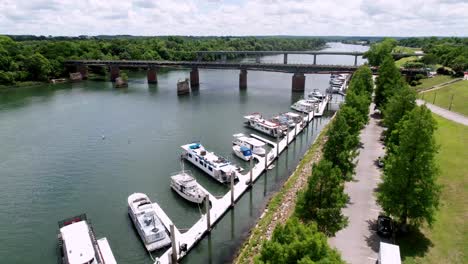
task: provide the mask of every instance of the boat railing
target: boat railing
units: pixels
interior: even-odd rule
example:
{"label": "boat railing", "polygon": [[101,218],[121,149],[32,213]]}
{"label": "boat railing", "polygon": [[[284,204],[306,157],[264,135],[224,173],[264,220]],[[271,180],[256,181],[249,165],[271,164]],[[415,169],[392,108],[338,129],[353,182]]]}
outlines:
{"label": "boat railing", "polygon": [[170,176],[174,176],[182,174],[186,174],[190,176],[192,176],[192,174],[191,170],[182,170],[180,171],[171,173]]}
{"label": "boat railing", "polygon": [[88,221],[87,217],[85,213],[79,215],[67,218],[58,222],[59,228],[61,228],[68,225],[81,221]]}

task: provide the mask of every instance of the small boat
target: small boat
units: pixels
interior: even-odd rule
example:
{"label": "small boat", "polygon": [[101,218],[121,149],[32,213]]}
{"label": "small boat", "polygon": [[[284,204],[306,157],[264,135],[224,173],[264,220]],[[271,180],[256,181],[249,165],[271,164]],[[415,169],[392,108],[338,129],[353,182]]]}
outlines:
{"label": "small boat", "polygon": [[299,100],[290,107],[298,112],[309,113],[313,111],[317,108],[318,102],[317,103],[313,103],[309,100]]}
{"label": "small boat", "polygon": [[252,154],[252,150],[250,148],[243,146],[234,145],[232,148],[234,153],[240,158],[246,161],[248,161],[253,158]]}
{"label": "small boat", "polygon": [[260,156],[264,156],[266,152],[265,148],[265,143],[257,139],[250,137],[248,137],[241,133],[239,133],[233,135],[234,139],[232,143],[234,144],[232,145],[244,146],[250,149],[252,149],[253,154],[259,155]]}
{"label": "small boat", "polygon": [[303,117],[300,115],[296,113],[290,112],[285,112],[273,118],[276,120],[278,120],[279,123],[284,125],[288,125],[291,128],[293,128],[298,124],[302,122],[303,122]]}
{"label": "small boat", "polygon": [[59,263],[66,264],[82,263],[103,264],[117,264],[108,242],[106,238],[96,239],[95,233],[88,220],[86,214],[80,215],[63,220],[58,223],[59,227],[58,242],[60,254],[59,259]]}
{"label": "small boat", "polygon": [[128,213],[133,222],[136,229],[140,236],[143,243],[148,251],[153,251],[170,245],[171,241],[169,235],[169,233],[164,226],[158,216],[155,208],[146,194],[140,193],[133,193],[128,198]]}
{"label": "small boat", "polygon": [[226,159],[213,153],[208,151],[199,143],[192,143],[181,146],[184,151],[182,157],[189,161],[193,164],[216,180],[221,183],[229,183],[232,176],[236,181],[237,179],[236,171],[243,171],[240,167],[234,165]]}
{"label": "small boat", "polygon": [[308,94],[308,98],[317,98],[323,100],[325,97],[325,95],[321,93],[318,89],[314,89],[311,93]]}
{"label": "small boat", "polygon": [[191,174],[190,171],[183,170],[176,173],[171,176],[171,182],[170,187],[175,191],[182,197],[187,200],[194,203],[201,204],[204,200],[207,194],[202,190],[198,184],[195,179]]}
{"label": "small boat", "polygon": [[246,121],[245,124],[249,127],[268,135],[274,137],[284,136],[286,132],[287,129],[288,128],[276,122],[264,119],[261,114],[257,113],[254,113],[243,117],[247,120]]}

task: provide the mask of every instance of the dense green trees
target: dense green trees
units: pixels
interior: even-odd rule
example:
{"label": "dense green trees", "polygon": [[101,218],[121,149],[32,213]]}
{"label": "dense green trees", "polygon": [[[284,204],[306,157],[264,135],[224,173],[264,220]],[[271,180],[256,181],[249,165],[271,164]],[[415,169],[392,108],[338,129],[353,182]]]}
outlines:
{"label": "dense green trees", "polygon": [[344,192],[344,184],[340,170],[327,160],[323,159],[318,164],[314,164],[312,169],[313,173],[308,179],[307,188],[298,195],[295,211],[299,218],[309,221],[315,221],[319,230],[328,236],[332,236],[347,224],[347,219],[342,215],[341,210],[346,204],[349,197]]}
{"label": "dense green trees", "polygon": [[255,264],[268,263],[272,264],[297,263],[301,263],[305,264],[314,263],[319,263],[323,264],[330,263],[344,263],[337,251],[329,247],[326,236],[318,231],[315,223],[304,224],[294,217],[288,220],[284,225],[280,224],[274,230],[271,240],[265,242],[259,257],[255,259]]}
{"label": "dense green trees", "polygon": [[383,62],[385,58],[389,56],[394,48],[398,42],[394,39],[390,38],[385,38],[384,40],[378,43],[371,45],[370,49],[365,53],[363,57],[368,59],[369,64],[373,66],[379,66]]}
{"label": "dense green trees", "polygon": [[397,125],[392,137],[398,137],[398,144],[394,145],[385,160],[385,164],[383,177],[383,181],[379,186],[378,201],[386,213],[395,217],[405,226],[409,222],[413,224],[418,225],[425,221],[431,225],[434,219],[434,213],[438,206],[440,188],[436,182],[436,178],[438,170],[434,160],[437,148],[433,134],[436,128],[436,124],[429,109],[423,106],[413,108]]}
{"label": "dense green trees", "polygon": [[416,95],[415,91],[406,85],[397,93],[391,97],[385,108],[383,112],[385,117],[384,124],[387,128],[386,133],[386,142],[387,146],[389,146],[397,142],[391,142],[392,137],[390,136],[396,128],[398,122],[403,118],[405,114],[412,110],[416,105]]}
{"label": "dense green trees", "polygon": [[402,79],[401,74],[399,70],[395,65],[394,60],[388,55],[383,61],[379,68],[378,72],[378,76],[376,82],[376,86],[374,102],[375,102],[376,106],[382,109],[384,108],[388,100],[396,93],[402,89],[407,83]]}
{"label": "dense green trees", "polygon": [[[66,59],[91,59],[162,60],[196,60],[196,51],[211,50],[310,50],[319,48],[326,44],[324,40],[309,38],[276,38],[232,37],[142,37],[98,38],[71,38],[56,39],[38,38],[42,40],[13,41],[10,37],[0,36],[0,84],[11,84],[17,82],[32,80],[38,80],[42,81],[51,78],[60,77],[66,74],[63,64]],[[215,60],[215,56],[207,56],[204,60]],[[40,64],[35,66],[30,63],[30,58]],[[28,73],[32,68],[35,73]]]}

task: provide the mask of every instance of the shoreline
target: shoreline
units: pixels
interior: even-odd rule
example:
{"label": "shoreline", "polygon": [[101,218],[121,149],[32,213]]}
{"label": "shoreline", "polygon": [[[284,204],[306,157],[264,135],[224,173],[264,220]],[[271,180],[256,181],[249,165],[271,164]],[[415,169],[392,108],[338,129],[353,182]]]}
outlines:
{"label": "shoreline", "polygon": [[294,210],[296,202],[297,192],[303,189],[306,185],[307,180],[311,173],[312,164],[319,161],[322,155],[322,148],[327,140],[325,135],[336,114],[334,114],[330,121],[321,131],[304,155],[292,174],[287,179],[276,193],[271,196],[263,212],[256,222],[255,226],[250,230],[248,235],[241,244],[234,256],[232,262],[237,264],[252,263],[254,258],[259,252],[264,241],[270,239],[273,231],[277,224],[283,222],[291,216]]}

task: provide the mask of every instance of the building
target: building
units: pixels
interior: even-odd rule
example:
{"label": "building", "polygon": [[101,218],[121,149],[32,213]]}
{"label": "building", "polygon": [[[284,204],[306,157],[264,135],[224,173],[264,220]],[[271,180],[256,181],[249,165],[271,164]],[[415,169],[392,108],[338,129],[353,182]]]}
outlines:
{"label": "building", "polygon": [[401,259],[400,255],[399,246],[397,245],[390,244],[388,243],[380,242],[380,247],[378,259],[378,263],[381,264],[401,264]]}
{"label": "building", "polygon": [[467,80],[468,80],[468,71],[465,71],[464,74],[464,78],[462,79]]}

